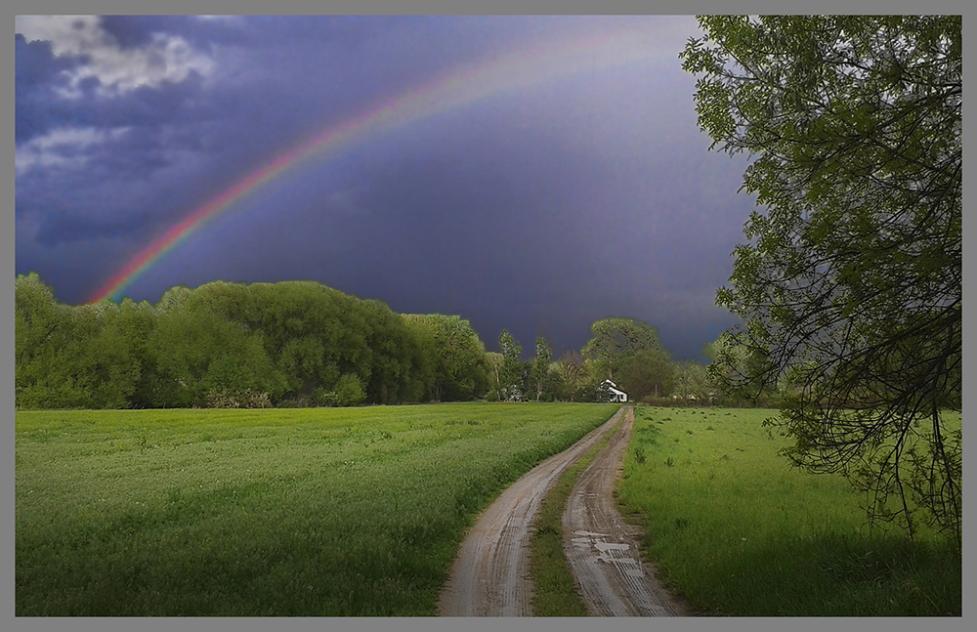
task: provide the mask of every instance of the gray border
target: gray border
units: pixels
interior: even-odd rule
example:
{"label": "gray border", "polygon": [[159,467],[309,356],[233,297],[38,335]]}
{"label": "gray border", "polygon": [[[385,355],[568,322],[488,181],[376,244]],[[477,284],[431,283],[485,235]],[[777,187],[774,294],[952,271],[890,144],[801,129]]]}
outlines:
{"label": "gray border", "polygon": [[[750,0],[731,2],[711,0],[643,2],[639,0],[493,0],[489,2],[434,0],[331,0],[327,2],[235,0],[178,1],[138,4],[116,0],[4,0],[0,5],[0,22],[3,26],[3,51],[0,55],[0,116],[2,123],[0,166],[0,330],[0,400],[3,422],[0,431],[0,565],[0,624],[4,630],[44,630],[48,629],[110,631],[138,628],[154,630],[175,629],[264,630],[273,626],[283,630],[307,630],[329,628],[368,630],[448,630],[463,626],[481,630],[532,628],[536,630],[589,630],[598,625],[609,630],[678,629],[778,630],[787,627],[811,630],[860,628],[878,630],[972,630],[977,620],[965,599],[962,618],[704,618],[659,620],[629,619],[486,619],[385,618],[14,618],[14,324],[13,319],[14,243],[14,73],[13,50],[14,18],[17,14],[148,14],[226,14],[249,13],[290,14],[330,13],[375,14],[562,14],[827,13],[943,13],[964,15],[964,59],[976,59],[968,39],[976,20],[977,2],[932,0],[920,5],[907,0],[828,0],[815,7],[810,3]],[[976,411],[974,398],[977,340],[964,326],[964,417],[972,419]],[[975,553],[971,536],[974,505],[965,494],[963,587],[972,586]],[[974,256],[964,248],[964,313],[973,313],[977,281]],[[974,120],[973,93],[969,80],[965,80],[964,120]],[[964,154],[973,154],[977,145],[976,130],[964,124]],[[974,170],[965,164],[964,199],[970,200]],[[968,457],[964,461],[965,488],[975,484],[974,468]],[[975,224],[968,209],[964,214],[964,243],[973,241],[965,227]],[[972,455],[976,443],[969,430],[964,435],[965,452]]]}

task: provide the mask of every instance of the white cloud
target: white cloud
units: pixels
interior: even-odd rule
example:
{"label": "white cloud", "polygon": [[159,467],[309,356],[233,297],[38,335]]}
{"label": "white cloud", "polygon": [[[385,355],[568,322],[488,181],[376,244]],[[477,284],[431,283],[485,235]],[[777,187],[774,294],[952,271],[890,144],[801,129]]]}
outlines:
{"label": "white cloud", "polygon": [[18,175],[36,167],[48,168],[55,167],[81,167],[87,162],[87,151],[93,147],[113,140],[126,133],[129,128],[121,127],[102,129],[91,127],[61,127],[52,130],[42,136],[36,137],[16,148],[15,159],[16,171]]}
{"label": "white cloud", "polygon": [[102,26],[97,16],[16,16],[16,31],[30,41],[39,40],[51,41],[54,56],[85,56],[88,61],[69,71],[69,87],[63,90],[63,96],[76,97],[80,95],[79,83],[92,76],[100,80],[102,93],[108,95],[120,94],[142,86],[155,86],[161,83],[183,81],[193,70],[207,77],[213,69],[213,60],[193,49],[184,38],[170,34],[154,33],[148,43],[140,48],[123,48]]}

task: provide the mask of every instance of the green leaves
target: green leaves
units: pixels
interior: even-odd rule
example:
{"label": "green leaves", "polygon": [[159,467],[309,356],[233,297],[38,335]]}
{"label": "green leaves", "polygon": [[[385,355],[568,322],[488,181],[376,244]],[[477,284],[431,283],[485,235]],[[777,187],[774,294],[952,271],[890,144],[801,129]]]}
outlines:
{"label": "green leaves", "polygon": [[171,287],[156,306],[129,301],[72,307],[58,304],[36,274],[17,278],[17,404],[21,407],[80,407],[95,408],[263,405],[270,402],[280,405],[350,405],[363,402],[390,403],[428,399],[471,399],[484,393],[488,386],[483,344],[468,322],[455,316],[432,315],[401,318],[381,302],[360,300],[316,283],[300,282],[242,284],[213,282],[194,289]]}
{"label": "green leaves", "polygon": [[[684,69],[697,75],[696,107],[701,128],[726,152],[748,151],[754,158],[744,175],[743,189],[757,197],[758,208],[744,227],[746,242],[737,247],[730,283],[717,293],[717,301],[741,317],[745,326],[731,333],[731,339],[745,350],[746,362],[735,354],[724,353],[712,373],[731,387],[761,388],[786,380],[795,385],[785,412],[798,443],[794,458],[811,469],[843,469],[861,480],[875,480],[880,496],[907,491],[891,474],[900,457],[875,439],[882,430],[906,434],[920,415],[940,417],[938,402],[959,401],[962,325],[958,308],[961,302],[961,94],[960,19],[956,16],[710,16],[699,19],[705,35],[690,41],[681,55]],[[955,469],[938,436],[931,441],[934,457],[930,471]],[[950,474],[938,500],[929,507],[960,506]],[[938,511],[948,528],[960,523],[942,509]],[[868,466],[870,475],[854,475]]]}

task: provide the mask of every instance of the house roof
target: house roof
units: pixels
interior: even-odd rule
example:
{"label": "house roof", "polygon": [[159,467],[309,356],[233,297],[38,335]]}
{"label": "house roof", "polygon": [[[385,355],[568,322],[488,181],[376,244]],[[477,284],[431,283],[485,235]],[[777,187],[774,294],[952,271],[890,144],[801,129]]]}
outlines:
{"label": "house roof", "polygon": [[605,379],[601,384],[603,386],[607,386],[608,390],[609,390],[617,394],[627,395],[627,393],[619,389],[615,383],[609,379]]}

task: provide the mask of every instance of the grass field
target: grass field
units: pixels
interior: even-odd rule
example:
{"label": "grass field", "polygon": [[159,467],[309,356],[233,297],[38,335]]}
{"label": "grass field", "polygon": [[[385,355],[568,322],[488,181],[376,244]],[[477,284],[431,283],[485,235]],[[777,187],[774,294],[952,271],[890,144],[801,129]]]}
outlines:
{"label": "grass field", "polygon": [[17,412],[16,424],[16,615],[430,615],[465,529],[493,496],[540,460],[568,446],[613,414],[616,405],[467,403],[421,406],[326,409]]}
{"label": "grass field", "polygon": [[732,409],[686,409],[639,407],[619,492],[619,501],[647,529],[647,556],[657,562],[668,584],[682,594],[699,613],[769,616],[788,615],[959,615],[961,611],[961,560],[954,546],[930,532],[909,543],[893,526],[868,527],[859,496],[838,476],[810,474],[793,468],[777,452],[788,440],[761,427],[761,421],[775,411]]}

